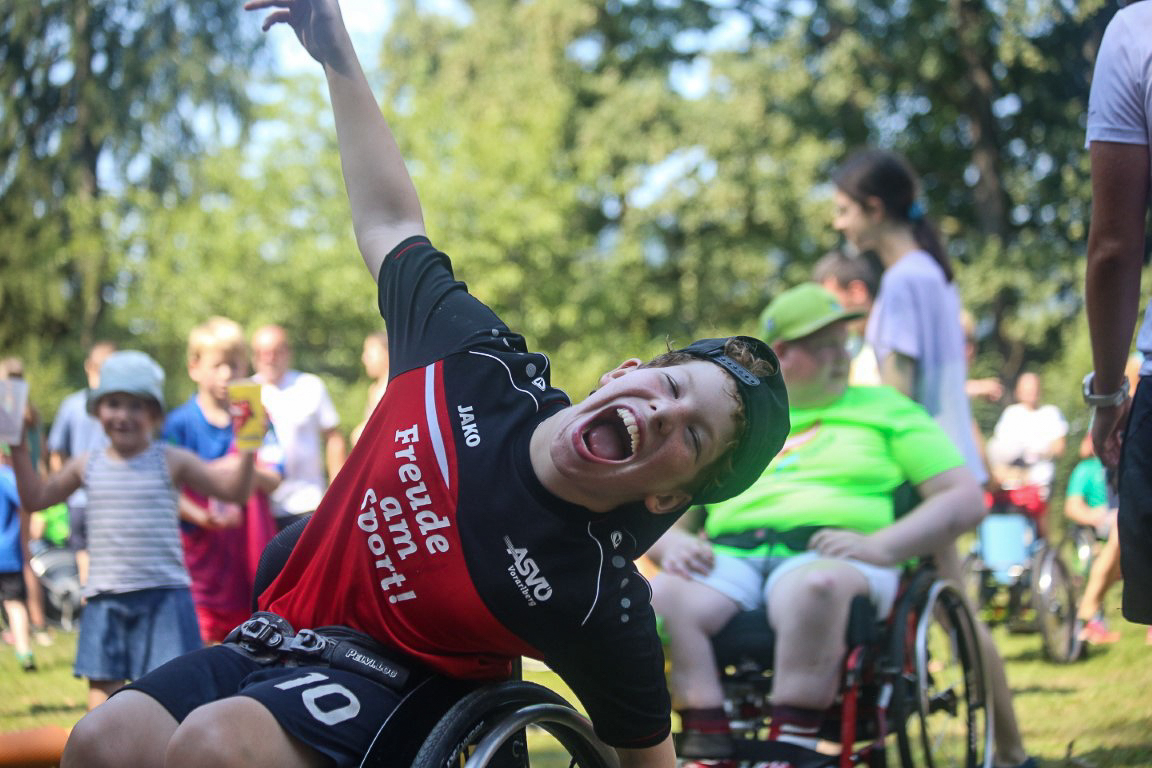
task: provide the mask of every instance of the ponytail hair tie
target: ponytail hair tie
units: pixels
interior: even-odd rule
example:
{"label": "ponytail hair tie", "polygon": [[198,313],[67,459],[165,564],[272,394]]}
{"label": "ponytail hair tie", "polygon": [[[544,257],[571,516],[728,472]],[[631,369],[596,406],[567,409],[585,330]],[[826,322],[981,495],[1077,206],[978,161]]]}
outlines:
{"label": "ponytail hair tie", "polygon": [[907,212],[907,219],[913,222],[917,222],[923,219],[925,215],[925,211],[923,206],[918,201],[914,201],[909,206]]}

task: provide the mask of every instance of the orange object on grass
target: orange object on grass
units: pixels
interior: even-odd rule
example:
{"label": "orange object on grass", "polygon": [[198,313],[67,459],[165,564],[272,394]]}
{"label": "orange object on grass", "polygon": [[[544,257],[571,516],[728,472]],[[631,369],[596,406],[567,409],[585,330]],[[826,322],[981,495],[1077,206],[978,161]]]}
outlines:
{"label": "orange object on grass", "polygon": [[28,730],[7,732],[0,734],[0,768],[50,768],[59,764],[60,758],[70,730],[59,726],[45,726]]}

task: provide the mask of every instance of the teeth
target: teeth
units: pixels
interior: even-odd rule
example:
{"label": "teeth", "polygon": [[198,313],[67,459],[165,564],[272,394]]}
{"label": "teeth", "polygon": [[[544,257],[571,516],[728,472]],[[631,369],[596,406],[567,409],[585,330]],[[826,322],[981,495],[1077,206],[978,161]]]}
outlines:
{"label": "teeth", "polygon": [[622,408],[617,408],[617,414],[621,419],[629,435],[631,444],[631,455],[635,455],[638,447],[639,430],[634,416],[629,410]]}

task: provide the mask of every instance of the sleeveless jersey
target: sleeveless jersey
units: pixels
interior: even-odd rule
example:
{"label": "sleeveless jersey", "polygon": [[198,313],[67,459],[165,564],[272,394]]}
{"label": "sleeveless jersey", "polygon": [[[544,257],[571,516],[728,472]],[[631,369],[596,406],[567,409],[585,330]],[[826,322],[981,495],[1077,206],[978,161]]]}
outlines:
{"label": "sleeveless jersey", "polygon": [[87,524],[90,561],[88,580],[83,591],[85,598],[104,593],[114,594],[154,588],[187,588],[190,582],[183,558],[178,522],[177,491],[172,484],[164,444],[154,441],[146,450],[127,459],[111,458],[104,449],[90,454],[84,472],[84,484],[88,492]]}

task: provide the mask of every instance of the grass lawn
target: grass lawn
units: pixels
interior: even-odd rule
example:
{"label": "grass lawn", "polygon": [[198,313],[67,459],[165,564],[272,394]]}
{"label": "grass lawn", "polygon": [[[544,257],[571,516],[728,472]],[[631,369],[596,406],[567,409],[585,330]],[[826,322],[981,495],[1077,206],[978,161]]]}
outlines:
{"label": "grass lawn", "polygon": [[[1038,635],[1011,635],[998,628],[994,634],[1008,665],[1008,671],[1027,745],[1045,768],[1152,768],[1152,648],[1144,644],[1144,627],[1124,623],[1116,616],[1110,622],[1124,634],[1120,643],[1093,651],[1086,660],[1062,667],[1043,660]],[[0,647],[0,740],[11,732],[47,725],[71,726],[83,713],[87,685],[70,674],[76,636],[58,631],[54,646],[36,649],[39,672],[22,673],[9,646]],[[549,672],[529,671],[525,676],[568,693]],[[547,758],[533,761],[534,768],[552,768]],[[568,764],[557,759],[555,766]]]}

